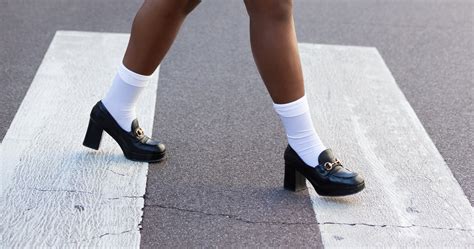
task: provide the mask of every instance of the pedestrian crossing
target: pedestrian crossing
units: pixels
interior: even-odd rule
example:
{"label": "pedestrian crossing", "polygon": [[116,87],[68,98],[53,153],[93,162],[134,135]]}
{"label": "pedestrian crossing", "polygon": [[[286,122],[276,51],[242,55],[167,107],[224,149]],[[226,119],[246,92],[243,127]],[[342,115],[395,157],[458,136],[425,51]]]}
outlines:
{"label": "pedestrian crossing", "polygon": [[[2,221],[2,245],[9,247],[117,247],[135,248],[140,246],[140,228],[148,164],[127,161],[110,138],[105,135],[100,151],[96,152],[85,149],[81,144],[87,124],[90,108],[105,92],[120,62],[128,40],[128,34],[58,31],[0,147],[1,176],[2,184],[0,199]],[[366,189],[357,195],[336,198],[320,197],[310,188],[309,192],[315,214],[315,220],[319,225],[324,247],[329,248],[398,246],[403,247],[426,246],[432,247],[449,246],[469,247],[473,245],[473,211],[466,197],[393,78],[376,48],[309,44],[299,44],[306,84],[306,90],[317,132],[325,142],[349,168],[361,173],[366,179]],[[158,82],[158,69],[149,87],[140,101],[138,113],[141,125],[151,134]]]}

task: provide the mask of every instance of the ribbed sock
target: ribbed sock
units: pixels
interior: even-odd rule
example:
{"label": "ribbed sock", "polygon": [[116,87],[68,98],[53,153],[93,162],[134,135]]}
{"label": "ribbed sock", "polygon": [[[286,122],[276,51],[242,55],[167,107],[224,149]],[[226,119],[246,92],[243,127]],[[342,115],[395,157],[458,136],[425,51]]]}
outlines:
{"label": "ribbed sock", "polygon": [[123,129],[127,131],[131,131],[131,123],[136,117],[136,104],[142,91],[145,89],[151,76],[140,75],[128,69],[122,64],[119,69],[106,96],[102,100],[102,102],[109,112],[120,126]]}
{"label": "ribbed sock", "polygon": [[289,145],[307,165],[314,167],[318,165],[318,157],[321,152],[327,149],[320,139],[314,128],[312,120],[310,115],[308,103],[305,94],[303,97],[290,103],[280,104],[273,103],[273,107],[279,116],[282,122],[286,132]]}

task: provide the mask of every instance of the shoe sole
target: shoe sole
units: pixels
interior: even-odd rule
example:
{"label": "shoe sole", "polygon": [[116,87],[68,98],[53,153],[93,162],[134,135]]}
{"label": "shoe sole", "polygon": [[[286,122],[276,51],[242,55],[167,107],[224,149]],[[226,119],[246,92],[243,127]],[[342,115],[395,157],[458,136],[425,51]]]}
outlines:
{"label": "shoe sole", "polygon": [[163,161],[165,159],[166,151],[162,152],[164,153],[156,154],[158,156],[155,158],[148,156],[150,155],[136,154],[130,153],[124,154],[125,157],[130,160],[133,161],[141,162],[156,163]]}
{"label": "shoe sole", "polygon": [[323,196],[343,196],[352,195],[357,193],[361,191],[365,188],[365,182],[363,182],[353,187],[349,188],[325,189],[317,187],[315,187],[315,184],[311,183],[318,194],[318,195]]}

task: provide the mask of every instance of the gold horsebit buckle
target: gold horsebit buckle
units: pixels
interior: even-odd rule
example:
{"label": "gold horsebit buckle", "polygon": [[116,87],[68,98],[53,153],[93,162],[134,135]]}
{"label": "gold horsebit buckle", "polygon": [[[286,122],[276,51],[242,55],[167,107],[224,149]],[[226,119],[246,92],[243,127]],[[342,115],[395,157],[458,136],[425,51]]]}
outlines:
{"label": "gold horsebit buckle", "polygon": [[140,137],[144,135],[144,133],[143,129],[139,127],[139,129],[138,127],[135,131],[136,136]]}
{"label": "gold horsebit buckle", "polygon": [[332,169],[333,167],[334,166],[338,165],[342,166],[341,160],[340,162],[337,158],[335,158],[335,162],[325,162],[323,165],[325,170],[326,169],[328,171]]}

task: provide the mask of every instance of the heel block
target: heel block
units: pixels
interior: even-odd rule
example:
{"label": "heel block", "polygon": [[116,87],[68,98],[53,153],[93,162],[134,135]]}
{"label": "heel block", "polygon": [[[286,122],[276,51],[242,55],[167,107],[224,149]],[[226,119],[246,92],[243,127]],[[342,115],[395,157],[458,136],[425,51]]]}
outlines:
{"label": "heel block", "polygon": [[301,173],[296,170],[294,166],[287,162],[285,162],[285,167],[284,184],[284,188],[290,191],[296,192],[304,190],[308,189],[307,188],[306,183],[306,179]]}
{"label": "heel block", "polygon": [[83,145],[89,148],[96,150],[98,150],[100,146],[100,144],[102,137],[103,132],[103,128],[101,127],[95,122],[91,119],[90,119],[86,134],[83,143]]}

